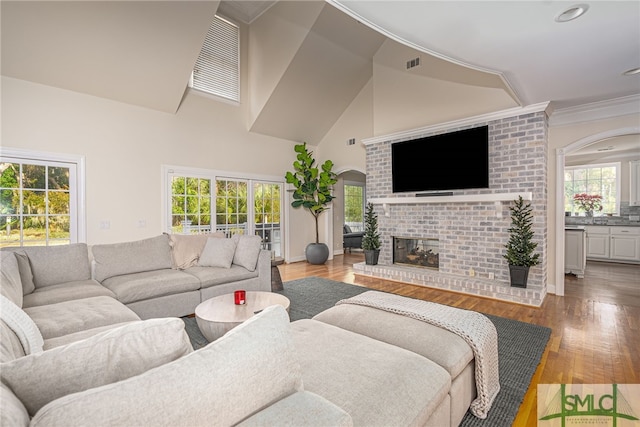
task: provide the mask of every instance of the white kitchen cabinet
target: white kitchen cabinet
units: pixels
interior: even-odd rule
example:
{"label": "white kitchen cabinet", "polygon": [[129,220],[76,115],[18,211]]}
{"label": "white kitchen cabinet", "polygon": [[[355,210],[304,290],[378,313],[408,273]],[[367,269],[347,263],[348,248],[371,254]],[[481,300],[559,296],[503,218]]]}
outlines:
{"label": "white kitchen cabinet", "polygon": [[609,227],[605,226],[586,226],[586,246],[587,244],[586,257],[589,259],[609,259],[609,252],[610,236]]}
{"label": "white kitchen cabinet", "polygon": [[584,274],[586,263],[586,234],[584,229],[567,229],[565,232],[565,274],[573,273],[579,278],[584,278]]}
{"label": "white kitchen cabinet", "polygon": [[640,262],[640,227],[608,226],[586,226],[586,255],[587,259],[619,261],[636,262]]}
{"label": "white kitchen cabinet", "polygon": [[630,189],[629,206],[640,206],[640,160],[629,161],[630,165]]}
{"label": "white kitchen cabinet", "polygon": [[640,261],[640,229],[633,227],[611,227],[610,248],[610,258],[612,259],[632,261]]}

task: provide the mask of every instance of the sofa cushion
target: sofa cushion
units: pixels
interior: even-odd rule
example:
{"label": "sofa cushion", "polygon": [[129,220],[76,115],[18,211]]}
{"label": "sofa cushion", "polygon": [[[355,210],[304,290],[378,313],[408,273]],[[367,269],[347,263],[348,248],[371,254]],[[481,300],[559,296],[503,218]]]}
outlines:
{"label": "sofa cushion", "polygon": [[305,319],[291,323],[297,352],[302,368],[305,389],[326,398],[346,411],[352,417],[354,425],[374,426],[424,425],[436,408],[446,400],[451,386],[451,378],[443,368],[422,356],[401,348],[315,320]]}
{"label": "sofa cushion", "polygon": [[234,235],[233,238],[237,243],[233,259],[233,264],[235,264],[245,268],[250,271],[255,271],[261,249],[262,241],[261,237],[257,235]]}
{"label": "sofa cushion", "polygon": [[226,238],[222,239],[216,238],[209,238],[205,246],[198,262],[198,266],[207,267],[211,267],[230,268],[233,261],[236,248],[236,240]]}
{"label": "sofa cushion", "polygon": [[107,288],[103,286],[95,280],[90,279],[88,280],[70,282],[49,286],[42,288],[38,288],[32,293],[24,296],[24,307],[30,307],[50,304],[77,299],[81,299],[98,296],[106,296],[115,298],[115,294]]}
{"label": "sofa cushion", "polygon": [[179,270],[167,269],[163,269],[110,277],[101,283],[114,293],[119,301],[125,304],[167,295],[182,293],[199,289],[200,285],[199,281],[191,275]]}
{"label": "sofa cushion", "polygon": [[29,425],[30,419],[28,412],[23,404],[18,398],[4,383],[0,383],[0,400],[1,404],[0,417],[0,426],[22,427],[26,427]]}
{"label": "sofa cushion", "polygon": [[326,426],[339,427],[348,427],[353,425],[352,420],[348,413],[326,399],[313,393],[306,391],[301,391],[282,399],[270,406],[236,425],[239,427],[256,427],[260,426],[297,427],[303,426],[308,427],[322,427]]}
{"label": "sofa cushion", "polygon": [[57,347],[66,345],[89,338],[100,333],[114,329],[135,322],[139,322],[139,320],[131,320],[133,321],[124,322],[101,326],[84,330],[53,338],[50,338],[46,340],[43,347],[45,351]]}
{"label": "sofa cushion", "polygon": [[42,351],[44,342],[43,336],[36,323],[28,314],[3,295],[0,295],[0,318],[13,332],[19,340],[23,348],[25,354],[37,353]]}
{"label": "sofa cushion", "polygon": [[122,380],[139,374],[177,359],[193,351],[182,320],[177,318],[167,318],[135,322],[71,344],[21,358],[4,365],[0,374],[3,383],[8,385],[24,404],[31,416],[47,403],[66,395]]}
{"label": "sofa cushion", "polygon": [[247,417],[289,395],[302,390],[300,366],[296,358],[290,333],[288,316],[283,307],[271,306],[209,345],[180,359],[123,381],[63,397],[43,407],[32,420],[32,426],[69,425],[93,425],[97,419],[103,425],[167,425],[200,425],[204,423],[214,425],[234,425]]}
{"label": "sofa cushion", "polygon": [[35,288],[39,288],[74,281],[90,280],[91,276],[91,271],[87,245],[84,243],[77,243],[68,245],[52,246],[30,247],[23,248],[23,252],[27,254],[33,277],[33,281]]}
{"label": "sofa cushion", "polygon": [[249,271],[242,267],[233,264],[230,268],[208,267],[192,267],[184,271],[198,278],[201,288],[207,288],[209,287],[258,277],[258,271]]}
{"label": "sofa cushion", "polygon": [[[350,304],[342,304],[330,308],[316,315],[314,319],[406,349],[423,356],[433,361],[447,370],[452,378],[456,378],[473,359],[474,355],[471,348],[462,337],[454,333],[422,321],[375,308]],[[378,325],[386,325],[387,327],[381,329]]]}
{"label": "sofa cushion", "polygon": [[129,242],[111,244],[95,245],[91,248],[95,264],[95,279],[101,282],[111,277],[141,272],[172,268],[171,248],[168,235],[164,234],[153,238]]}
{"label": "sofa cushion", "polygon": [[23,290],[18,263],[14,253],[9,251],[0,251],[0,293],[6,297],[19,307],[23,307]]}
{"label": "sofa cushion", "polygon": [[25,312],[30,316],[37,325],[45,340],[97,327],[131,321],[140,320],[135,313],[123,304],[112,298],[104,296],[67,301],[54,304],[25,308]]}
{"label": "sofa cushion", "polygon": [[173,268],[184,269],[197,265],[198,261],[207,241],[209,237],[222,238],[226,236],[221,232],[214,232],[216,233],[204,234],[192,234],[188,235],[178,234],[169,234],[170,242],[172,249]]}
{"label": "sofa cushion", "polygon": [[21,251],[15,251],[14,253],[18,263],[19,271],[23,288],[23,296],[31,293],[35,290],[35,286],[33,278],[33,274],[31,270],[29,259],[26,253]]}

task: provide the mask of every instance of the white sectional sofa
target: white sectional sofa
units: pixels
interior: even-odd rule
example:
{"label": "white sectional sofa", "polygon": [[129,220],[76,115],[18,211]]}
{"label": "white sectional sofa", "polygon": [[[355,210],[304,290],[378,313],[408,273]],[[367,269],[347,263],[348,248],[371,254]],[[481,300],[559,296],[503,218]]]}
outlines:
{"label": "white sectional sofa", "polygon": [[[1,252],[0,368],[1,386],[0,425],[68,426],[81,425],[122,426],[238,425],[319,426],[457,426],[476,395],[473,351],[459,336],[407,317],[369,307],[338,305],[313,318],[290,323],[284,308],[272,306],[204,348],[193,351],[182,321],[170,315],[175,312],[182,313],[218,286],[213,279],[203,288],[186,290],[187,298],[172,299],[176,289],[168,277],[184,279],[190,274],[204,284],[205,268],[225,268],[229,261],[240,269],[249,259],[225,251],[226,239],[221,239],[216,249],[198,244],[181,260],[172,255],[171,267],[167,267],[166,235],[144,241],[93,247],[93,280],[91,264],[83,255],[88,248],[84,245]],[[265,290],[261,270],[255,275],[228,282]],[[159,290],[145,290],[156,281],[163,284]],[[260,269],[264,253],[259,251],[256,270]],[[193,257],[204,260],[202,265],[193,265]],[[136,255],[141,263],[129,262]],[[142,315],[159,318],[141,320]],[[221,267],[207,265],[221,263]]]}
{"label": "white sectional sofa", "polygon": [[271,291],[271,252],[260,249],[260,236],[235,236],[229,239],[220,236],[202,235],[163,235],[139,241],[112,244],[95,245],[90,248],[93,261],[93,274],[95,279],[112,292],[119,301],[125,304],[144,319],[153,317],[182,316],[194,313],[196,306],[204,300],[240,289],[252,291]]}
{"label": "white sectional sofa", "polygon": [[[256,236],[235,236],[231,240],[217,235],[164,235],[137,241],[89,246],[83,243],[60,246],[12,248],[3,248],[3,251],[14,252],[20,269],[24,290],[24,307],[28,308],[99,296],[115,298],[135,312],[142,319],[158,317],[191,315],[199,303],[209,298],[231,292],[236,289],[256,291],[271,291],[270,251],[260,250],[260,238]],[[200,258],[203,254],[209,258]]]}

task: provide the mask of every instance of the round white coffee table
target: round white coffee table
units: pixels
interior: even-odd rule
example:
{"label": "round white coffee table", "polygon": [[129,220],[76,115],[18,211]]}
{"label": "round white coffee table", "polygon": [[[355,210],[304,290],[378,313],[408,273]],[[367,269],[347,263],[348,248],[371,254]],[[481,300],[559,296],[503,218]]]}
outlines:
{"label": "round white coffee table", "polygon": [[203,335],[211,342],[217,339],[236,326],[240,324],[266,308],[273,305],[281,305],[288,311],[290,302],[289,299],[282,295],[270,292],[246,291],[246,302],[243,306],[234,304],[234,293],[227,294],[209,299],[199,304],[195,310],[195,315],[198,326]]}

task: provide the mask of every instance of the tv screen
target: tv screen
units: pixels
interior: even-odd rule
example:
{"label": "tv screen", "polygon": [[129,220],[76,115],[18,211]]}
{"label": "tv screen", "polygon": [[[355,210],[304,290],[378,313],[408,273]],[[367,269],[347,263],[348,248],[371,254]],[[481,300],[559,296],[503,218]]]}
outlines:
{"label": "tv screen", "polygon": [[391,145],[392,155],[392,186],[393,192],[418,192],[489,188],[488,126],[484,126],[395,143]]}

